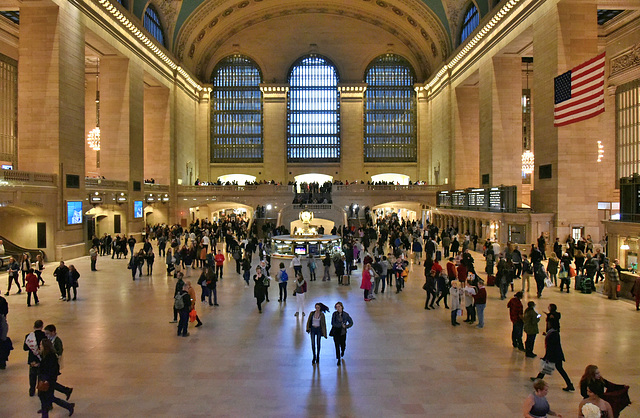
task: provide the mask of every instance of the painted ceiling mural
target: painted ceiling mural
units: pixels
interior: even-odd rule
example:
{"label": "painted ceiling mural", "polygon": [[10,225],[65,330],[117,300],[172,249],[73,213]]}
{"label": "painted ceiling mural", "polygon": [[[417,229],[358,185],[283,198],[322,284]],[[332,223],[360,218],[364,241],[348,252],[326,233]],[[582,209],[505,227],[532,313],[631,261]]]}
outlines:
{"label": "painted ceiling mural", "polygon": [[364,25],[373,25],[389,33],[413,54],[423,76],[429,75],[456,48],[462,17],[472,1],[478,8],[481,18],[496,4],[495,0],[205,0],[133,0],[132,13],[141,19],[147,4],[152,3],[160,13],[168,48],[202,80],[206,80],[212,65],[211,61],[219,48],[242,31],[260,23],[276,19],[311,14],[338,16],[359,21]]}

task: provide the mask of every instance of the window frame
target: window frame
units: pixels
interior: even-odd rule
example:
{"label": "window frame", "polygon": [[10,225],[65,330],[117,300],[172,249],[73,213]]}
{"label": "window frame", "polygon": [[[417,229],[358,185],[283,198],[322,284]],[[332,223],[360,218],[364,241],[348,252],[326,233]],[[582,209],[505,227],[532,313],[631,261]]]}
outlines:
{"label": "window frame", "polygon": [[[150,2],[145,9],[143,13],[143,26],[151,36],[163,46],[166,47],[166,39],[165,32],[161,16],[156,7]],[[150,22],[151,26],[147,26],[147,22]],[[162,38],[158,38],[157,32]],[[149,11],[154,15],[152,17]]]}
{"label": "window frame", "polygon": [[[363,81],[368,84],[364,94],[363,107],[363,158],[365,163],[372,162],[417,162],[417,94],[414,88],[417,78],[415,70],[409,61],[403,56],[396,54],[383,54],[373,59],[366,68]],[[398,74],[398,78],[393,78],[391,84],[372,84],[367,81],[370,73],[376,66],[387,67],[403,67],[411,79],[411,83],[402,85],[402,79],[406,74]],[[380,73],[371,77],[381,76],[390,81],[388,74]],[[380,120],[384,121],[391,120],[391,124],[382,123],[378,126]],[[397,62],[384,63],[391,58]],[[375,98],[370,97],[378,91]],[[409,98],[403,98],[408,94]]]}
{"label": "window frame", "polygon": [[[302,162],[325,163],[331,163],[340,162],[341,156],[341,97],[339,88],[340,76],[338,69],[332,60],[325,56],[313,53],[302,56],[293,63],[287,74],[287,80],[289,84],[289,90],[287,94],[287,133],[286,140],[287,162],[292,163]],[[295,69],[303,64],[306,59],[317,58],[323,60],[327,66],[332,69],[336,85],[322,85],[298,87],[292,85],[292,77]],[[302,109],[296,110],[292,109],[292,105],[298,90],[302,93],[306,91],[320,91],[335,92],[335,95],[331,94],[326,95],[325,102],[332,106],[335,102],[335,109],[321,110]],[[313,113],[328,116],[326,121],[315,125],[306,122],[304,115]],[[322,150],[327,149],[326,156],[309,156],[310,153],[318,154],[318,151],[312,152],[311,150]],[[308,130],[298,133],[292,132],[294,126],[300,126]],[[319,132],[311,132],[307,129],[311,126],[317,126]],[[335,126],[335,132],[331,132],[331,126]],[[315,98],[308,94],[309,100]],[[326,147],[321,147],[323,140]],[[295,115],[301,115],[298,119]],[[315,142],[310,142],[315,138]],[[310,140],[305,141],[306,137]]]}
{"label": "window frame", "polygon": [[[211,74],[210,81],[212,85],[212,90],[210,94],[210,145],[209,160],[211,164],[236,162],[249,163],[262,163],[264,159],[264,97],[259,85],[263,83],[263,76],[260,66],[250,57],[240,54],[234,54],[222,58],[216,65]],[[221,86],[216,86],[215,77],[225,65],[225,61],[229,63],[235,59],[245,60],[247,66],[251,66],[257,73],[258,82],[254,85],[239,86],[235,85]],[[227,91],[232,93],[226,95],[227,99],[234,100],[231,104],[227,104],[228,109],[216,109],[217,101],[216,94]],[[258,124],[252,121],[248,123],[223,121],[218,124],[217,120],[219,115],[224,119],[225,115],[242,119],[253,119],[257,116],[259,120]],[[253,97],[245,98],[245,103],[251,107],[256,106],[259,110],[243,109],[238,109],[238,104],[242,99],[243,92],[247,95],[259,94],[259,101]],[[229,133],[216,133],[217,126],[226,126]],[[245,132],[254,128],[258,127],[259,133]],[[247,76],[243,81],[249,80],[252,76]],[[215,156],[217,149],[220,152]],[[234,65],[228,65],[232,69]],[[227,144],[222,143],[225,139]],[[238,68],[242,65],[235,65]]]}
{"label": "window frame", "polygon": [[[469,37],[478,27],[480,22],[480,15],[478,6],[472,1],[464,10],[465,10],[460,28],[459,34],[458,38],[459,44],[463,44]],[[475,25],[471,28],[470,28],[473,24],[475,20]],[[474,14],[471,12],[475,10]],[[466,36],[462,36],[466,34]]]}

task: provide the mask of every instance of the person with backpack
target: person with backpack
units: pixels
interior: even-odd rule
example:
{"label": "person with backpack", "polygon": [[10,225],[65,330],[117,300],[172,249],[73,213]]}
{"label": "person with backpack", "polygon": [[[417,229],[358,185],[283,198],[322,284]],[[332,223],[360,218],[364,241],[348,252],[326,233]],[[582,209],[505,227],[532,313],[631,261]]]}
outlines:
{"label": "person with backpack", "polygon": [[[174,298],[174,309],[179,315],[179,319],[177,331],[178,336],[186,337],[190,335],[187,331],[188,327],[189,313],[191,309],[191,299],[188,290],[187,285],[183,282],[183,286],[177,293]],[[180,282],[182,278],[182,273],[180,273]]]}
{"label": "person with backpack", "polygon": [[[183,280],[183,273],[181,271],[176,274],[177,280],[174,293],[174,299],[180,294],[182,289],[183,289],[185,284]],[[177,323],[178,313],[179,313],[179,309],[183,309],[177,307],[178,304],[174,302],[173,317],[173,321],[170,321],[170,323]]]}
{"label": "person with backpack", "polygon": [[288,275],[284,263],[281,262],[279,265],[279,270],[276,274],[276,280],[279,286],[279,297],[278,302],[286,302],[287,294],[287,290]]}

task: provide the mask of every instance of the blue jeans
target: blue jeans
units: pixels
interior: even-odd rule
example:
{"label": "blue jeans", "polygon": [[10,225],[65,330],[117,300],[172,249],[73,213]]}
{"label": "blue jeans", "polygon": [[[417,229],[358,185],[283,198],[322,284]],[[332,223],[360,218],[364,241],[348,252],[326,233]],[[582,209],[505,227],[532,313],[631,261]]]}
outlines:
{"label": "blue jeans", "polygon": [[[321,346],[321,342],[322,332],[321,327],[315,327],[311,326],[310,331],[312,350],[314,358],[318,359],[319,355]],[[316,344],[317,346],[317,352],[316,349]]]}
{"label": "blue jeans", "polygon": [[248,270],[243,272],[243,277],[247,285],[249,285],[250,273],[250,271]]}
{"label": "blue jeans", "polygon": [[476,325],[480,328],[484,328],[484,310],[486,306],[486,304],[476,304],[475,306],[477,311],[478,325]]}

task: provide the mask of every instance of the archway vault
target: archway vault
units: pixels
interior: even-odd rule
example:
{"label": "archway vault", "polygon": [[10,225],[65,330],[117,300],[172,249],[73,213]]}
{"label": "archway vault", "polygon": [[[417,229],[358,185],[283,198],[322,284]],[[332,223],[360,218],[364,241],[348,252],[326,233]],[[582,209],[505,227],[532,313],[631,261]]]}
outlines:
{"label": "archway vault", "polygon": [[[289,66],[293,55],[315,52],[325,54],[338,61],[342,61],[335,54],[349,57],[369,50],[368,59],[385,52],[401,53],[415,66],[419,80],[425,80],[452,50],[446,28],[433,11],[421,0],[367,0],[346,2],[341,0],[335,0],[321,3],[311,0],[284,1],[280,0],[254,0],[226,1],[205,1],[191,13],[179,30],[175,38],[174,51],[185,67],[191,68],[204,82],[208,80],[214,65],[221,58],[232,53],[243,53],[253,57],[261,66],[265,74],[265,81],[282,82],[286,72],[281,70],[282,65],[270,65],[275,57],[286,57]],[[362,57],[357,64],[360,68],[352,72],[346,71],[346,81],[355,82],[360,78],[368,62]]]}

